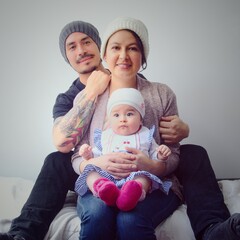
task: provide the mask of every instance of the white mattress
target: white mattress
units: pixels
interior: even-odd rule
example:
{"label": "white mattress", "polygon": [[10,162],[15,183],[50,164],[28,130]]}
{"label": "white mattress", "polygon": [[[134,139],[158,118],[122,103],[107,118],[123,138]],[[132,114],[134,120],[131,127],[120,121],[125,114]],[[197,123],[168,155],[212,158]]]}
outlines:
{"label": "white mattress", "polygon": [[[28,180],[20,178],[14,178],[0,177],[0,187],[1,191],[0,206],[0,232],[5,232],[9,229],[12,219],[20,214],[21,209],[26,200],[29,195],[34,183]],[[80,227],[80,221],[76,212],[76,196],[74,192],[69,192],[64,206],[52,223],[44,240],[77,240],[78,238]],[[158,240],[195,240],[190,224],[189,220],[186,214],[186,206],[182,205],[172,215],[156,228],[156,235]],[[224,196],[225,202],[231,214],[238,212],[240,212],[240,180],[223,180],[218,182]]]}

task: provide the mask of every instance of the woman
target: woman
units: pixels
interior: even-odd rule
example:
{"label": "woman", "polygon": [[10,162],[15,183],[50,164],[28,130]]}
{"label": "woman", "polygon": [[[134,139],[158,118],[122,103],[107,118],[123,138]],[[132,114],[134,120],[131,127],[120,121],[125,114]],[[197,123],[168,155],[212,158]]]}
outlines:
{"label": "woman", "polygon": [[[149,82],[136,75],[142,66],[142,68],[146,67],[146,60],[149,52],[148,39],[148,33],[146,27],[141,21],[130,18],[118,18],[109,25],[104,35],[102,47],[102,57],[106,62],[111,73],[111,80],[109,86],[102,95],[98,96],[95,110],[90,127],[86,135],[87,137],[80,142],[78,146],[89,140],[89,144],[93,144],[94,130],[98,128],[103,130],[107,128],[108,124],[106,117],[106,108],[109,95],[114,91],[120,88],[135,88],[139,90],[144,97],[146,108],[146,113],[143,122],[144,125],[149,128],[153,125],[157,125],[162,116],[175,115],[177,114],[176,100],[175,95],[170,88],[163,84]],[[80,239],[121,239],[134,239],[139,240],[156,239],[154,232],[155,228],[175,210],[179,206],[181,202],[175,178],[172,178],[174,191],[170,190],[168,195],[159,190],[153,191],[130,212],[126,212],[120,211],[116,208],[107,206],[101,199],[94,197],[90,191],[78,200],[77,208],[81,223]],[[179,144],[169,146],[172,152],[167,163],[158,162],[150,159],[139,150],[127,147],[127,151],[132,153],[114,153],[113,157],[119,154],[123,154],[132,162],[136,165],[138,170],[143,170],[148,171],[160,177],[166,177],[176,169],[179,159]],[[86,160],[78,161],[78,147],[76,147],[73,157],[73,166],[82,172],[88,163],[104,168],[101,164],[101,157]],[[154,137],[157,143],[161,143],[159,134],[156,130]]]}

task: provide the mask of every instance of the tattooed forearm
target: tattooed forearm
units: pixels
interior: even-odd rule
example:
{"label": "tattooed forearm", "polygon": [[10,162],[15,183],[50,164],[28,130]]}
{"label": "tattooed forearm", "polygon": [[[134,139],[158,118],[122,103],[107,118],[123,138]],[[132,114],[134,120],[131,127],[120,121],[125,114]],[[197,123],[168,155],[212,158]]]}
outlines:
{"label": "tattooed forearm", "polygon": [[80,95],[82,96],[76,99],[75,100],[74,105],[72,109],[63,117],[58,121],[55,122],[55,126],[58,126],[59,130],[64,137],[65,141],[63,141],[60,145],[59,143],[59,147],[64,147],[70,144],[74,145],[75,146],[84,135],[86,132],[90,123],[94,110],[95,101],[87,101],[85,97],[85,95]]}
{"label": "tattooed forearm", "polygon": [[64,146],[72,142],[74,146],[79,142],[79,139],[81,139],[85,133],[91,120],[93,108],[93,104],[92,102],[88,102],[88,103],[85,107],[81,107],[77,106],[68,114],[64,120],[61,125],[61,130],[65,135],[68,140],[63,143],[62,146]]}

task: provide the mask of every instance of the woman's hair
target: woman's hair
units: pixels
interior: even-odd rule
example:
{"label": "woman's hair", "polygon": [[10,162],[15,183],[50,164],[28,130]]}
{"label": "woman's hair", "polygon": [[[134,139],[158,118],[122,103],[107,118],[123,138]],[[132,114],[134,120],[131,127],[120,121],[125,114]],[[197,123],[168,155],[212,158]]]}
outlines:
{"label": "woman's hair", "polygon": [[142,70],[146,69],[147,67],[147,61],[145,56],[143,44],[140,38],[134,31],[126,29],[127,30],[132,33],[135,38],[137,42],[137,44],[141,52],[142,56]]}

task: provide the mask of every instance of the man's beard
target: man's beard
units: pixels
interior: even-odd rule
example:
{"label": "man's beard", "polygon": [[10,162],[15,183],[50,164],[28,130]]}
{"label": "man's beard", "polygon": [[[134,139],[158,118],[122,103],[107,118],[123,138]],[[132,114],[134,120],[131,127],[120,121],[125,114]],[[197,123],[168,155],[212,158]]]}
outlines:
{"label": "man's beard", "polygon": [[[95,66],[90,67],[89,69],[84,70],[78,73],[81,74],[88,74],[92,72],[97,69],[100,65],[102,60],[100,58],[99,64]],[[77,63],[78,63],[83,59],[90,56],[91,57],[95,56],[91,54],[86,54],[82,56],[81,56],[77,59]]]}
{"label": "man's beard", "polygon": [[93,66],[88,69],[82,70],[84,71],[79,72],[79,74],[87,74],[91,73],[95,70],[97,70],[100,65],[102,61],[101,58],[98,64],[98,65]]}
{"label": "man's beard", "polygon": [[92,72],[98,68],[98,66],[92,66],[91,68],[84,70],[78,73],[83,74],[88,74]]}

